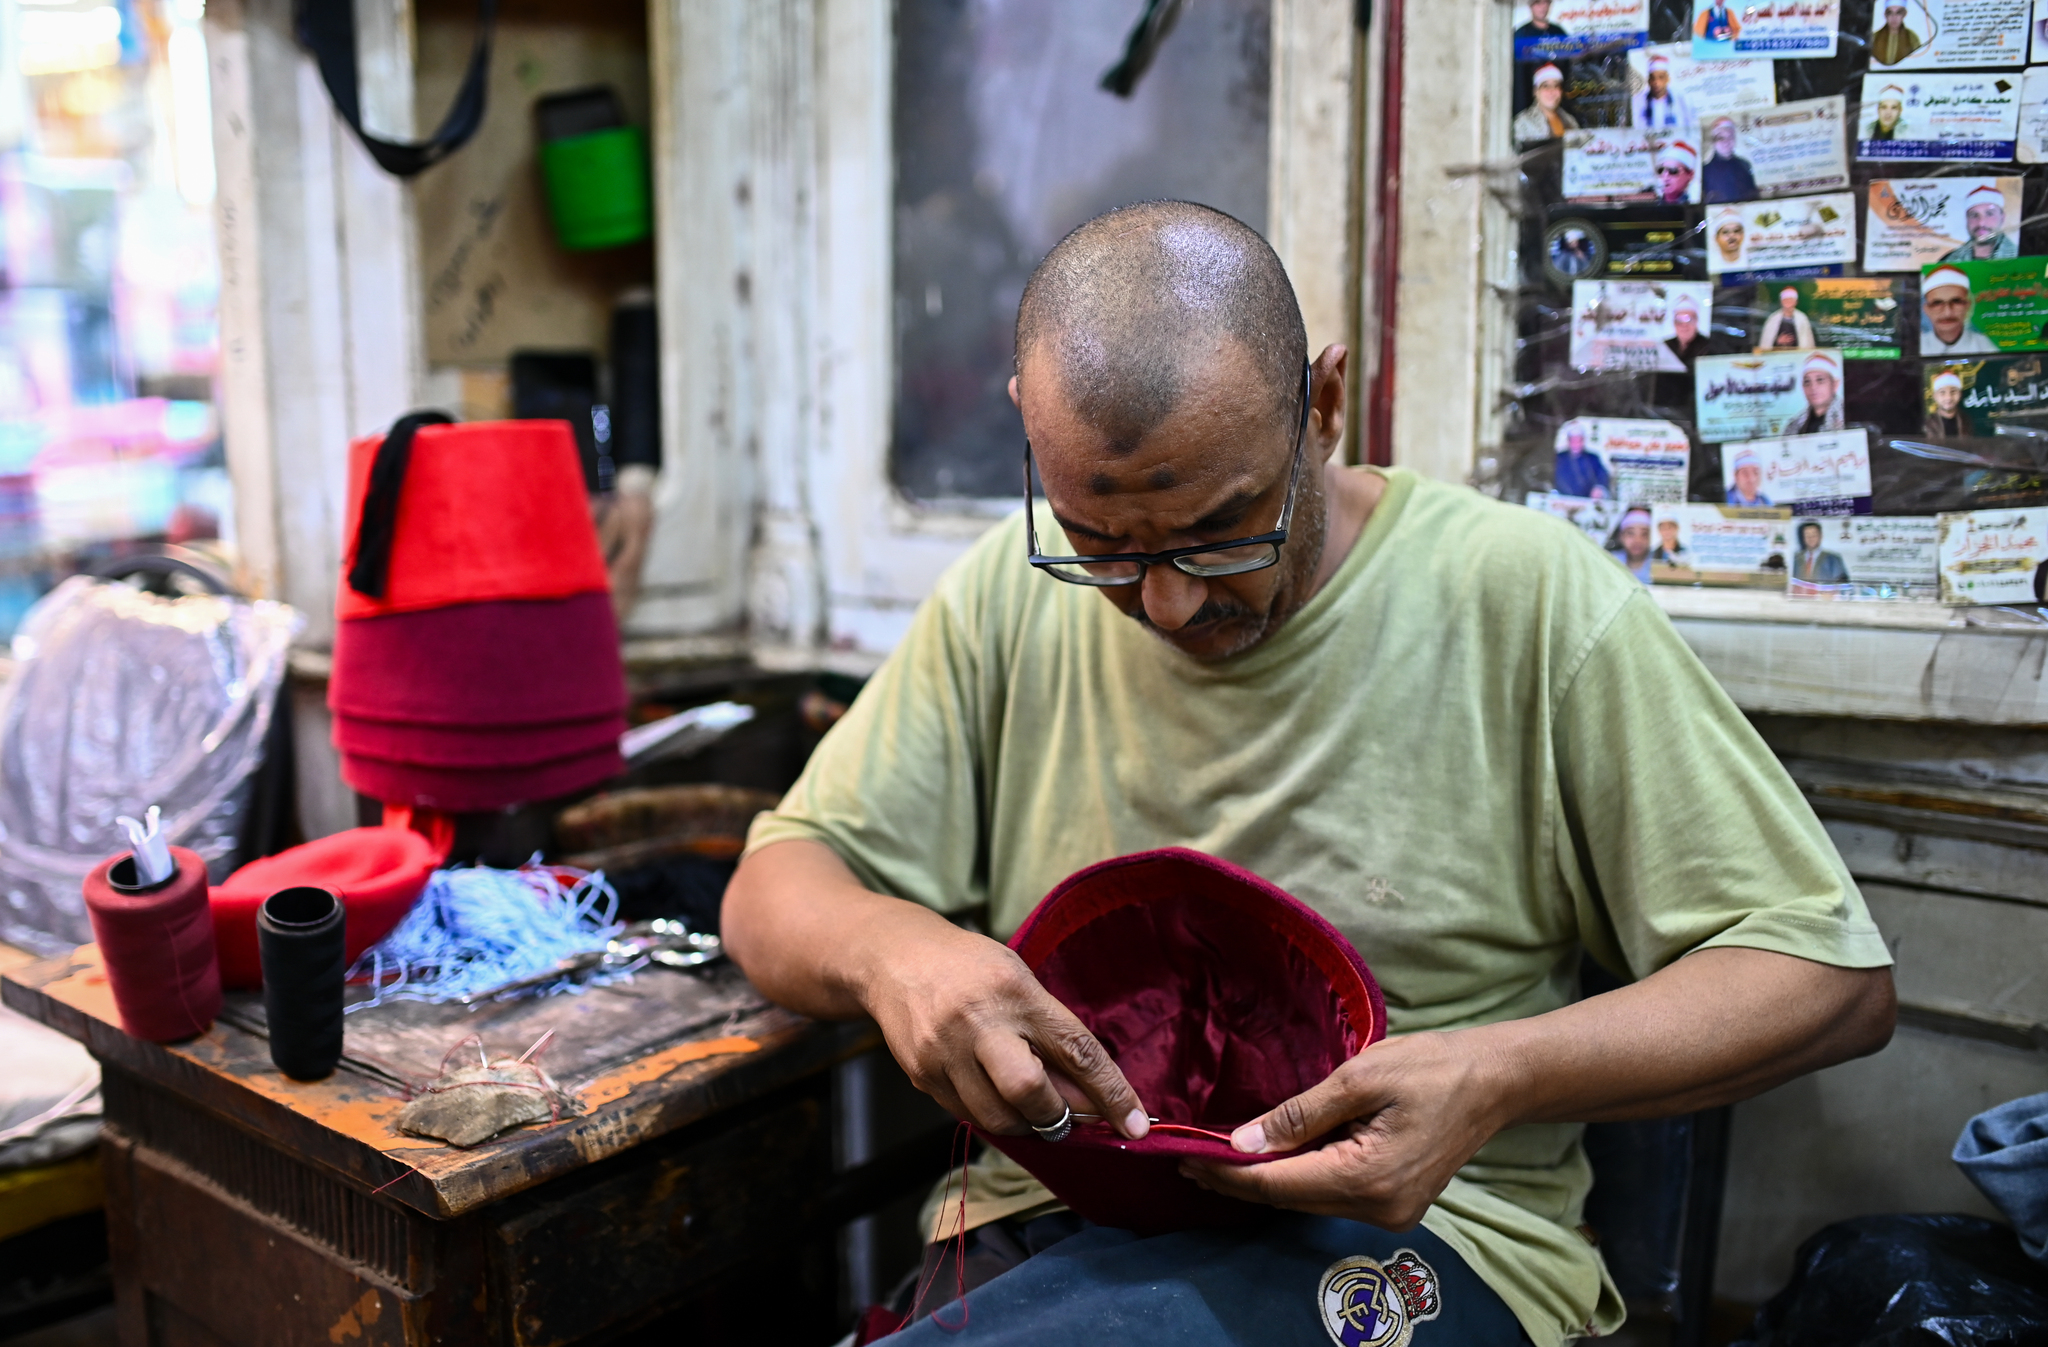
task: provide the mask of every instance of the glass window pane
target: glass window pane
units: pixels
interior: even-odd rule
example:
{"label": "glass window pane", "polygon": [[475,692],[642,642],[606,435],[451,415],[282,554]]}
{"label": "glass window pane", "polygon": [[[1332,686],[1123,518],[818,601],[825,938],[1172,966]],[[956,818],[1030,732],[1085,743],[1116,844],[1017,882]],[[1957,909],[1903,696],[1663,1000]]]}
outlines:
{"label": "glass window pane", "polygon": [[893,479],[912,498],[1008,497],[1021,492],[1021,424],[1007,397],[1016,306],[1032,267],[1068,230],[1105,209],[1144,199],[1181,198],[1209,204],[1263,230],[1266,216],[1269,3],[1265,0],[1210,0],[1186,5],[1130,100],[1099,88],[1145,5],[1133,0],[900,0],[897,10],[895,310],[898,364]]}

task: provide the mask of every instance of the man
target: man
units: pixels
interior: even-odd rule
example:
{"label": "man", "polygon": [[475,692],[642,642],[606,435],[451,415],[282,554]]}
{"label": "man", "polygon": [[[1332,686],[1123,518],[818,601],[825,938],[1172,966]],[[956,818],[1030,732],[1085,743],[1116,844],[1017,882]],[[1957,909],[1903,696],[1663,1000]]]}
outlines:
{"label": "man", "polygon": [[1973,304],[1971,281],[1964,272],[1954,266],[1940,265],[1925,275],[1922,288],[1922,319],[1918,351],[1922,357],[1954,355],[1993,354],[2000,348],[1970,323]]}
{"label": "man", "polygon": [[2006,213],[2004,194],[1993,184],[1981,184],[1967,193],[1965,217],[1967,241],[1942,258],[1943,262],[2014,259],[2019,255],[2015,238],[2005,230]]}
{"label": "man", "polygon": [[1660,202],[1664,204],[1683,204],[1689,200],[1698,165],[1697,151],[1683,139],[1663,139],[1658,145],[1655,160],[1656,185]]}
{"label": "man", "polygon": [[1652,583],[1650,550],[1651,512],[1641,507],[1631,507],[1623,514],[1608,554],[1641,583]]}
{"label": "man", "polygon": [[1652,563],[1659,566],[1689,567],[1691,563],[1691,552],[1680,542],[1680,524],[1675,518],[1664,518],[1656,522],[1658,542],[1651,556]]}
{"label": "man", "polygon": [[1929,438],[1943,441],[1960,439],[1972,433],[1969,424],[1961,414],[1963,385],[1958,373],[1945,370],[1934,377],[1929,386],[1933,406],[1923,420],[1923,434]]}
{"label": "man", "polygon": [[1922,46],[1922,39],[1917,33],[1905,27],[1906,7],[1901,3],[1889,3],[1884,6],[1882,24],[1871,40],[1870,59],[1875,64],[1888,66],[1895,65],[1917,51]]}
{"label": "man", "polygon": [[1772,502],[1761,490],[1761,463],[1754,451],[1743,449],[1738,451],[1733,461],[1732,470],[1733,485],[1727,490],[1725,499],[1728,505],[1748,508],[1769,507]]}
{"label": "man", "polygon": [[1678,299],[1672,313],[1674,336],[1663,343],[1688,372],[1693,369],[1699,356],[1706,352],[1707,343],[1700,331],[1700,316],[1696,302],[1687,295]]}
{"label": "man", "polygon": [[1696,17],[1693,27],[1696,36],[1712,42],[1733,42],[1740,36],[1741,24],[1724,0],[1714,0],[1711,4]]}
{"label": "man", "polygon": [[1750,162],[1736,154],[1737,130],[1735,118],[1720,115],[1708,124],[1706,133],[1712,150],[1701,169],[1704,200],[1708,203],[1748,201],[1757,198],[1758,191]]}
{"label": "man", "polygon": [[[1066,874],[1107,857],[1178,842],[1244,865],[1310,904],[1371,958],[1394,1032],[1308,1092],[1255,1117],[1214,1118],[1259,1165],[1187,1164],[1189,1181],[1278,1212],[1247,1228],[1152,1236],[1091,1227],[1022,1262],[1048,1196],[1015,1165],[984,1153],[967,1171],[969,1267],[1015,1263],[963,1305],[977,1342],[1325,1344],[1356,1310],[1423,1347],[1549,1346],[1618,1327],[1622,1306],[1577,1216],[1589,1183],[1577,1122],[1710,1108],[1883,1044],[1894,1018],[1888,955],[1835,851],[1783,769],[1644,593],[1565,522],[1405,471],[1340,467],[1347,351],[1330,346],[1310,366],[1300,314],[1279,259],[1244,225],[1186,203],[1145,203],[1082,225],[1042,261],[1020,301],[1013,394],[1046,499],[987,533],[949,572],[776,812],[758,819],[723,906],[726,946],[762,993],[813,1017],[872,1017],[908,1076],[957,1115],[1010,1135],[1091,1112],[1128,1137],[1148,1131],[1147,1110],[1106,1048],[999,943]],[[1396,1305],[1325,1304],[1319,1291],[1336,1273],[1414,1259],[1441,1288],[1424,1325]],[[1571,971],[1582,943],[1637,982],[1579,1000]],[[952,1299],[953,1267],[932,1249],[928,1309]],[[955,1341],[923,1318],[898,1339],[907,1347]]]}
{"label": "man", "polygon": [[1607,499],[1611,489],[1609,470],[1600,456],[1587,451],[1585,428],[1574,420],[1565,426],[1566,448],[1555,455],[1554,476],[1554,489],[1561,494],[1580,498]]}
{"label": "man", "polygon": [[1802,369],[1801,386],[1807,405],[1806,409],[1789,417],[1780,433],[1788,436],[1822,433],[1844,429],[1845,411],[1841,390],[1841,368],[1836,355],[1825,351],[1817,351],[1808,357]]}
{"label": "man", "polygon": [[1823,586],[1840,586],[1850,582],[1850,576],[1840,554],[1821,549],[1823,530],[1819,521],[1805,520],[1798,527],[1799,549],[1795,554],[1790,572],[1793,580],[1805,584]]}
{"label": "man", "polygon": [[1647,61],[1646,87],[1634,96],[1631,103],[1631,125],[1650,130],[1668,130],[1692,133],[1695,123],[1689,104],[1683,95],[1673,91],[1670,86],[1669,60],[1664,54],[1651,54]]}
{"label": "man", "polygon": [[1584,230],[1574,228],[1566,230],[1552,242],[1550,259],[1551,265],[1561,275],[1574,278],[1585,275],[1593,269],[1596,261],[1587,234]]}
{"label": "man", "polygon": [[1738,266],[1742,259],[1746,235],[1746,229],[1740,212],[1732,209],[1726,209],[1717,214],[1714,235],[1714,242],[1724,269]]}
{"label": "man", "polygon": [[1901,138],[1898,134],[1901,128],[1904,90],[1898,85],[1887,85],[1880,90],[1874,119],[1867,128],[1865,138],[1874,141],[1888,141]]}
{"label": "man", "polygon": [[1567,30],[1549,20],[1551,0],[1531,0],[1528,6],[1530,14],[1529,20],[1514,30],[1518,54],[1526,44],[1548,42],[1568,36]]}
{"label": "man", "polygon": [[1811,322],[1797,307],[1800,296],[1796,288],[1787,285],[1779,293],[1779,308],[1766,319],[1759,337],[1757,349],[1761,351],[1789,348],[1809,348],[1817,345]]}
{"label": "man", "polygon": [[1563,77],[1561,69],[1554,64],[1544,64],[1532,74],[1532,104],[1513,118],[1511,132],[1517,147],[1526,147],[1562,137],[1565,131],[1579,129],[1580,123],[1573,115],[1561,108]]}

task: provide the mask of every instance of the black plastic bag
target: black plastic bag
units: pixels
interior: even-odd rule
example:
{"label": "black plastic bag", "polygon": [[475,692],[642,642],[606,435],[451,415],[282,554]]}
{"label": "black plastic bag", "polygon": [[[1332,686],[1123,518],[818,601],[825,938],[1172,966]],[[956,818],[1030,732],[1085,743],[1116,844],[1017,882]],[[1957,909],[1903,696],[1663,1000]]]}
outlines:
{"label": "black plastic bag", "polygon": [[2013,1230],[1985,1219],[1961,1215],[1886,1215],[1853,1219],[1827,1226],[1799,1247],[1793,1281],[1763,1307],[1740,1347],[1915,1347],[1944,1343],[1952,1347],[2048,1347],[2048,1269],[2026,1257]]}

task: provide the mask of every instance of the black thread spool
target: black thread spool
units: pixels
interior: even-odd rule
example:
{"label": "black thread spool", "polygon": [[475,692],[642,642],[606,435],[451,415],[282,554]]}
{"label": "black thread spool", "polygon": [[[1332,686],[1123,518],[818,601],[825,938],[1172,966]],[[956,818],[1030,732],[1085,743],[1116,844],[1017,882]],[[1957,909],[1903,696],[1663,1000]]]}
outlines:
{"label": "black thread spool", "polygon": [[340,1058],[343,1040],[343,994],[345,967],[345,911],[339,895],[328,887],[302,886],[282,890],[266,899],[257,912],[257,927],[272,1061],[284,1075],[297,1080],[318,1080],[332,1073]]}

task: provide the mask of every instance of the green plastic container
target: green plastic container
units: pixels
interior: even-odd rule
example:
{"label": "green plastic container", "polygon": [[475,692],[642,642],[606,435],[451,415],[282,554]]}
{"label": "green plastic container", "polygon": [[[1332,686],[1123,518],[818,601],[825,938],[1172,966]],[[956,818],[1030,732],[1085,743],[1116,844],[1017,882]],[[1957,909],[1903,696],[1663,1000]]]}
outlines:
{"label": "green plastic container", "polygon": [[543,183],[558,242],[568,251],[594,251],[644,240],[651,231],[650,191],[644,138],[638,127],[617,126],[541,143],[539,151]]}

